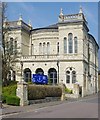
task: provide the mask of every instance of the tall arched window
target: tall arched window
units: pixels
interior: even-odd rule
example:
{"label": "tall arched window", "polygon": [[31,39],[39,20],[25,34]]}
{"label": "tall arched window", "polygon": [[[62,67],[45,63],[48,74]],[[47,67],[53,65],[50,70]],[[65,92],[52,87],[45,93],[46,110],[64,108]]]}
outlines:
{"label": "tall arched window", "polygon": [[47,53],[46,52],[46,45],[47,44],[43,43],[43,54]]}
{"label": "tall arched window", "polygon": [[42,43],[39,43],[39,53],[41,56],[42,52]]}
{"label": "tall arched window", "polygon": [[14,41],[14,50],[15,48],[14,54],[17,55],[17,41]]}
{"label": "tall arched window", "polygon": [[6,45],[5,43],[6,51],[8,54],[9,46],[9,42],[7,41]]}
{"label": "tall arched window", "polygon": [[78,46],[77,43],[78,45],[77,38],[77,37],[74,37],[74,52],[77,53],[78,51]]}
{"label": "tall arched window", "polygon": [[70,83],[70,71],[66,71],[66,83]]}
{"label": "tall arched window", "polygon": [[32,44],[32,55],[34,55],[34,44]]}
{"label": "tall arched window", "polygon": [[67,53],[67,39],[68,38],[64,37],[64,53]]}
{"label": "tall arched window", "polygon": [[59,41],[57,44],[57,54],[59,54]]}
{"label": "tall arched window", "polygon": [[69,53],[73,53],[73,38],[72,40],[73,36],[72,33],[69,33],[68,36],[68,45]]}
{"label": "tall arched window", "polygon": [[55,68],[51,68],[48,70],[48,74],[49,82],[54,85],[57,84],[57,72]]}
{"label": "tall arched window", "polygon": [[76,72],[74,71],[72,71],[72,83],[75,83],[76,81]]}
{"label": "tall arched window", "polygon": [[14,42],[13,38],[10,38],[10,53],[12,56],[13,52],[13,40]]}
{"label": "tall arched window", "polygon": [[47,42],[47,55],[50,54],[50,44],[51,43]]}

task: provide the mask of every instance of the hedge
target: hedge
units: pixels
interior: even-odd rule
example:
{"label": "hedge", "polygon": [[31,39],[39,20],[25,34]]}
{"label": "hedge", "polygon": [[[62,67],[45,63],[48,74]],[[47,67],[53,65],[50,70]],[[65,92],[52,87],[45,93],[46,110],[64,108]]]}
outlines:
{"label": "hedge", "polygon": [[56,86],[42,85],[28,85],[28,99],[30,100],[43,99],[46,97],[61,97],[62,93],[62,89],[61,88]]}
{"label": "hedge", "polygon": [[61,97],[62,91],[63,90],[59,87],[57,86],[45,86],[46,97]]}
{"label": "hedge", "polygon": [[36,85],[38,86],[32,85],[28,85],[28,99],[30,100],[43,99],[45,98],[45,90],[44,86],[42,86]]}
{"label": "hedge", "polygon": [[6,98],[6,102],[8,105],[12,105],[19,106],[20,104],[20,98],[16,96],[7,96]]}

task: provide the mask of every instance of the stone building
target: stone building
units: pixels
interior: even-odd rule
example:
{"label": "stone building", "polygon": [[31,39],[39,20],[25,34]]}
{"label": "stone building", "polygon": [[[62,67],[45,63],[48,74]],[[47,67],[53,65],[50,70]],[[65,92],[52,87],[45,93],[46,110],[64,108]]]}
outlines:
{"label": "stone building", "polygon": [[38,73],[48,75],[48,77],[52,84],[58,84],[62,81],[68,88],[73,89],[73,84],[78,83],[81,89],[82,95],[83,96],[95,93],[98,91],[98,51],[99,47],[94,37],[89,33],[89,29],[87,25],[88,24],[84,15],[82,11],[82,8],[80,8],[79,13],[76,14],[64,15],[62,10],[61,8],[60,14],[58,18],[58,22],[56,24],[50,25],[46,27],[33,29],[30,23],[28,24],[27,24],[23,21],[21,15],[18,21],[5,21],[4,26],[6,28],[8,28],[4,38],[7,43],[13,44],[13,50],[16,50],[18,46],[18,52],[20,53],[20,57],[15,61],[13,62],[12,69],[13,77],[11,74],[11,80],[15,80],[20,81],[21,79],[21,67],[23,72],[25,82],[30,81],[31,81],[32,77],[32,74]]}

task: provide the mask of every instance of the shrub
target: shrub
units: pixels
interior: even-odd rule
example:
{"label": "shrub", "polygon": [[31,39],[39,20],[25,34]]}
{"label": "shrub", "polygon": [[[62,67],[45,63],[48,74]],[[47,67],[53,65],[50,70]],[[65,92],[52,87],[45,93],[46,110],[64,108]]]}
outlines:
{"label": "shrub", "polygon": [[12,105],[19,106],[20,104],[20,98],[16,96],[7,96],[6,98],[6,102],[8,105]]}
{"label": "shrub", "polygon": [[10,85],[6,87],[3,87],[2,90],[2,102],[5,103],[6,103],[6,98],[7,100],[8,96],[16,96],[16,92],[17,86],[15,83],[14,85]]}
{"label": "shrub", "polygon": [[2,103],[6,103],[6,101],[7,95],[3,94],[1,96]]}
{"label": "shrub", "polygon": [[30,100],[43,99],[45,98],[45,88],[42,86],[36,85],[38,86],[33,85],[29,85],[28,88],[28,99]]}
{"label": "shrub", "polygon": [[65,88],[65,93],[72,94],[73,93],[71,89],[67,88]]}
{"label": "shrub", "polygon": [[8,85],[17,85],[18,81],[10,81],[9,80]]}
{"label": "shrub", "polygon": [[5,81],[7,82],[3,81],[2,83],[3,87],[9,86],[12,85],[16,85],[18,81]]}
{"label": "shrub", "polygon": [[46,96],[47,97],[61,97],[62,91],[62,89],[60,87],[56,86],[45,86]]}
{"label": "shrub", "polygon": [[6,95],[9,95],[16,96],[16,93],[17,85],[9,85],[11,86],[3,87],[2,89],[2,93]]}
{"label": "shrub", "polygon": [[43,99],[46,97],[61,97],[62,92],[61,88],[56,86],[42,85],[29,85],[28,88],[28,99],[30,100]]}

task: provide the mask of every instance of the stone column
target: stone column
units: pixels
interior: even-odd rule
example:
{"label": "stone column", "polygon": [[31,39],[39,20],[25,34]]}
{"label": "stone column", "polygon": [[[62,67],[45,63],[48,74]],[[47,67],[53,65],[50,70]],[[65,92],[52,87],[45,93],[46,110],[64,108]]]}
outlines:
{"label": "stone column", "polygon": [[73,92],[77,99],[78,97],[79,99],[79,85],[78,84],[74,84],[74,91]]}
{"label": "stone column", "polygon": [[61,80],[61,85],[60,85],[62,89],[61,101],[64,101],[65,99],[65,92],[64,87],[63,80]]}
{"label": "stone column", "polygon": [[20,106],[23,106],[28,105],[29,101],[28,103],[28,92],[27,88],[28,86],[26,82],[22,81],[17,83],[17,88],[16,93],[17,95],[20,99]]}

